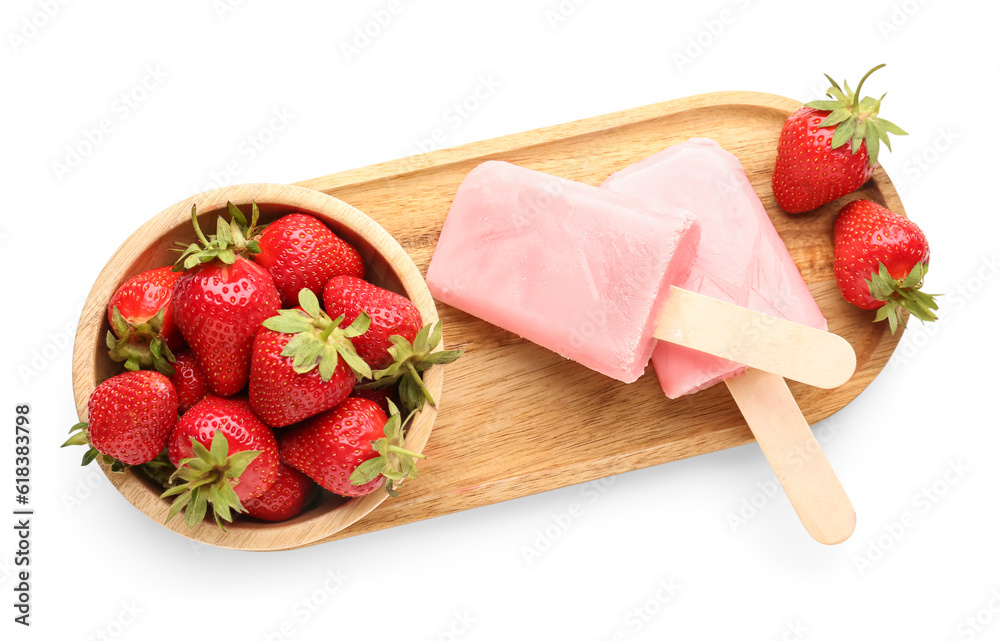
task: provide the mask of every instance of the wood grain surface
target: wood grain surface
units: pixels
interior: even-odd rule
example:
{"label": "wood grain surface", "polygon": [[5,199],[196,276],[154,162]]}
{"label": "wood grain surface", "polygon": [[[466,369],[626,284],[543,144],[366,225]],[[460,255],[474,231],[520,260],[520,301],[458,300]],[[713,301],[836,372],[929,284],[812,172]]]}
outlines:
{"label": "wood grain surface", "polygon": [[[400,497],[386,502],[358,522],[318,542],[352,536],[748,443],[754,438],[724,384],[672,401],[664,397],[651,370],[630,386],[607,378],[439,302],[447,349],[462,348],[467,354],[448,367],[440,409],[417,480],[408,484]],[[865,197],[903,214],[900,199],[882,168],[858,191],[810,213],[790,217],[778,208],[769,185],[781,123],[802,103],[783,97],[752,92],[721,92],[694,96],[480,142],[305,181],[298,184],[326,192],[364,211],[391,233],[425,274],[453,195],[467,172],[486,159],[503,160],[598,186],[611,173],[669,146],[694,137],[711,137],[739,158],[834,332],[849,340],[857,355],[857,371],[845,385],[829,391],[789,382],[792,393],[810,424],[827,417],[854,399],[884,367],[901,335],[891,336],[885,323],[873,324],[873,313],[854,308],[842,299],[835,285],[832,263],[833,219],[847,201]],[[559,444],[559,457],[551,456],[552,444]],[[629,439],[620,439],[620,429],[629,429]]]}

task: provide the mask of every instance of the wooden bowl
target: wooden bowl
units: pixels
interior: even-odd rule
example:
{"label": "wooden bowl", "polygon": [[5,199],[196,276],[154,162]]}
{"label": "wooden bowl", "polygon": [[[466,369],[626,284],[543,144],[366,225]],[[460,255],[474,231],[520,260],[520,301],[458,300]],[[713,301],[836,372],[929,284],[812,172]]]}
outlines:
{"label": "wooden bowl", "polygon": [[[251,201],[257,202],[263,223],[297,210],[316,216],[361,253],[367,268],[367,281],[409,297],[419,310],[425,324],[439,321],[435,305],[420,273],[405,251],[381,226],[359,210],[322,192],[300,187],[272,184],[246,184],[205,192],[171,206],[138,228],[123,244],[102,269],[84,305],[75,340],[73,363],[73,387],[79,420],[86,420],[87,401],[98,384],[123,370],[108,357],[105,336],[109,329],[106,308],[111,295],[126,279],[145,270],[172,263],[178,254],[166,251],[174,246],[174,241],[193,242],[195,237],[190,219],[192,205],[196,205],[202,230],[213,233],[218,215],[226,215],[227,201],[231,201],[248,214]],[[129,470],[119,474],[102,465],[106,475],[124,496],[149,517],[173,531],[206,544],[246,550],[274,550],[294,548],[312,543],[350,526],[377,507],[388,496],[383,490],[355,499],[340,499],[327,493],[319,505],[292,520],[272,524],[239,518],[223,532],[209,519],[189,531],[180,516],[165,524],[170,500],[158,498],[162,490],[142,474]],[[407,449],[422,452],[436,417],[436,409],[428,406],[413,418],[406,439]],[[425,382],[435,399],[440,400],[443,383],[443,367],[435,365],[424,373]]]}

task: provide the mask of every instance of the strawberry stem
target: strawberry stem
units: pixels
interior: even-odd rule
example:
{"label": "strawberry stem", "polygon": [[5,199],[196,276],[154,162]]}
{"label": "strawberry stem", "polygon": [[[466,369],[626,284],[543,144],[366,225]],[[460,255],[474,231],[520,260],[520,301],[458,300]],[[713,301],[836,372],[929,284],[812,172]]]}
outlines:
{"label": "strawberry stem", "polygon": [[865,74],[859,82],[855,90],[853,110],[856,114],[859,109],[860,103],[861,89],[864,82],[872,73],[886,65],[885,62],[874,67]]}
{"label": "strawberry stem", "polygon": [[210,243],[200,228],[197,217],[196,205],[192,205],[191,216],[194,229],[199,240],[203,244],[206,248]]}
{"label": "strawberry stem", "polygon": [[432,407],[436,407],[435,401],[429,391],[424,384],[420,375],[415,368],[412,362],[407,362],[406,367],[410,376],[421,392],[426,400]]}
{"label": "strawberry stem", "polygon": [[319,341],[325,343],[329,339],[332,334],[339,326],[335,323],[331,322],[321,332],[318,337]]}
{"label": "strawberry stem", "polygon": [[421,459],[427,459],[426,455],[410,451],[398,446],[394,445],[388,445],[387,451],[392,453],[405,455]]}

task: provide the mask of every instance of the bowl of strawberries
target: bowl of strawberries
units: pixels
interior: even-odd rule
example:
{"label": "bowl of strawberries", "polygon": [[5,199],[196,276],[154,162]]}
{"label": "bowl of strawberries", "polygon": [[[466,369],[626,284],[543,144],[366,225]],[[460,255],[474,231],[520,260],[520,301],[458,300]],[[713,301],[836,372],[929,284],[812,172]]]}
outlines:
{"label": "bowl of strawberries", "polygon": [[420,273],[405,251],[381,226],[356,208],[321,192],[289,185],[247,184],[202,193],[166,209],[133,232],[101,271],[84,305],[74,347],[73,389],[80,421],[65,444],[85,446],[84,463],[98,462],[118,490],[147,516],[192,539],[217,546],[255,550],[289,549],[315,543],[357,522],[414,477],[434,422],[443,384],[443,366],[460,355],[444,349],[435,305]]}

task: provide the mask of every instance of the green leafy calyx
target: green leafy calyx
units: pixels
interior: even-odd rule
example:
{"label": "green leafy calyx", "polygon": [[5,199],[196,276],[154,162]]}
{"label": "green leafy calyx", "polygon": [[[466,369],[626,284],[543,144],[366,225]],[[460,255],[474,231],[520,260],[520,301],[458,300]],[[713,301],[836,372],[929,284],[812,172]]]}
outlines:
{"label": "green leafy calyx", "polygon": [[232,486],[233,481],[238,480],[251,462],[259,455],[259,451],[242,451],[229,455],[229,439],[220,431],[216,431],[212,438],[210,450],[191,436],[191,442],[194,456],[182,459],[176,471],[171,475],[169,482],[181,482],[161,494],[161,498],[176,496],[168,512],[167,523],[183,510],[185,523],[190,530],[195,527],[204,519],[210,504],[217,525],[225,532],[223,521],[231,523],[234,513],[246,512]]}
{"label": "green leafy calyx", "polygon": [[342,315],[333,320],[322,310],[317,297],[311,290],[304,288],[299,292],[299,303],[302,309],[291,309],[279,310],[279,314],[264,321],[263,326],[273,331],[295,335],[282,349],[281,355],[292,358],[293,369],[297,373],[304,374],[318,368],[321,378],[326,382],[332,378],[340,359],[344,360],[359,380],[372,377],[372,370],[359,355],[350,339],[365,334],[370,326],[370,318],[364,311],[346,328],[339,327],[346,318]]}
{"label": "green leafy calyx", "polygon": [[399,496],[398,486],[403,480],[416,478],[417,474],[415,459],[426,459],[425,455],[405,449],[405,426],[414,413],[410,413],[405,420],[401,420],[400,413],[395,405],[389,400],[390,416],[384,427],[384,437],[371,442],[371,447],[379,456],[366,461],[356,468],[349,478],[352,485],[364,485],[381,475],[386,478],[385,491],[393,497]]}
{"label": "green leafy calyx", "polygon": [[389,336],[393,346],[388,349],[388,353],[393,357],[393,362],[384,369],[375,371],[372,376],[373,381],[359,386],[368,389],[379,389],[398,383],[400,401],[405,411],[410,412],[421,410],[426,402],[435,407],[435,401],[422,380],[422,373],[434,365],[452,363],[464,353],[460,350],[446,350],[432,351],[440,344],[442,337],[442,327],[439,323],[425,325],[415,337],[412,344],[403,337],[398,335]]}
{"label": "green leafy calyx", "polygon": [[877,100],[870,97],[860,98],[861,87],[868,76],[885,65],[881,64],[868,71],[853,92],[845,80],[843,90],[829,75],[824,74],[832,85],[825,94],[834,100],[818,100],[806,103],[806,107],[831,112],[820,124],[820,128],[837,125],[831,142],[831,148],[836,149],[851,141],[851,154],[857,154],[862,142],[866,143],[870,166],[875,166],[881,142],[891,151],[891,144],[888,134],[907,135],[900,127],[885,119],[878,117],[884,94]]}
{"label": "green leafy calyx", "polygon": [[86,422],[81,422],[72,426],[70,430],[71,436],[60,446],[63,447],[78,445],[84,445],[88,447],[84,453],[82,458],[81,465],[85,466],[89,464],[99,456],[104,464],[110,466],[111,471],[116,472],[123,472],[128,466],[123,462],[109,455],[100,453],[91,443],[88,431],[90,425]]}
{"label": "green leafy calyx", "polygon": [[167,376],[173,375],[175,371],[172,365],[176,360],[160,334],[163,324],[166,307],[164,306],[152,317],[141,323],[132,323],[125,319],[116,306],[112,310],[112,329],[107,332],[106,342],[112,361],[124,363],[124,368],[130,371],[153,368]]}
{"label": "green leafy calyx", "polygon": [[260,247],[257,239],[263,228],[258,226],[259,210],[254,200],[252,204],[252,216],[249,224],[240,209],[231,202],[227,203],[231,221],[227,222],[221,216],[218,218],[216,234],[205,236],[198,223],[196,205],[192,205],[191,216],[193,225],[198,241],[187,245],[176,241],[174,250],[182,252],[174,266],[173,271],[181,271],[193,268],[199,264],[217,260],[230,265],[236,261],[237,256],[260,253]]}
{"label": "green leafy calyx", "polygon": [[885,265],[880,262],[878,270],[868,282],[870,295],[877,300],[884,300],[886,304],[878,309],[875,321],[888,320],[891,332],[895,334],[896,328],[902,324],[902,313],[904,309],[923,322],[933,322],[938,318],[933,311],[939,309],[934,297],[938,296],[920,291],[928,266],[922,262],[916,264],[904,279],[893,279]]}

